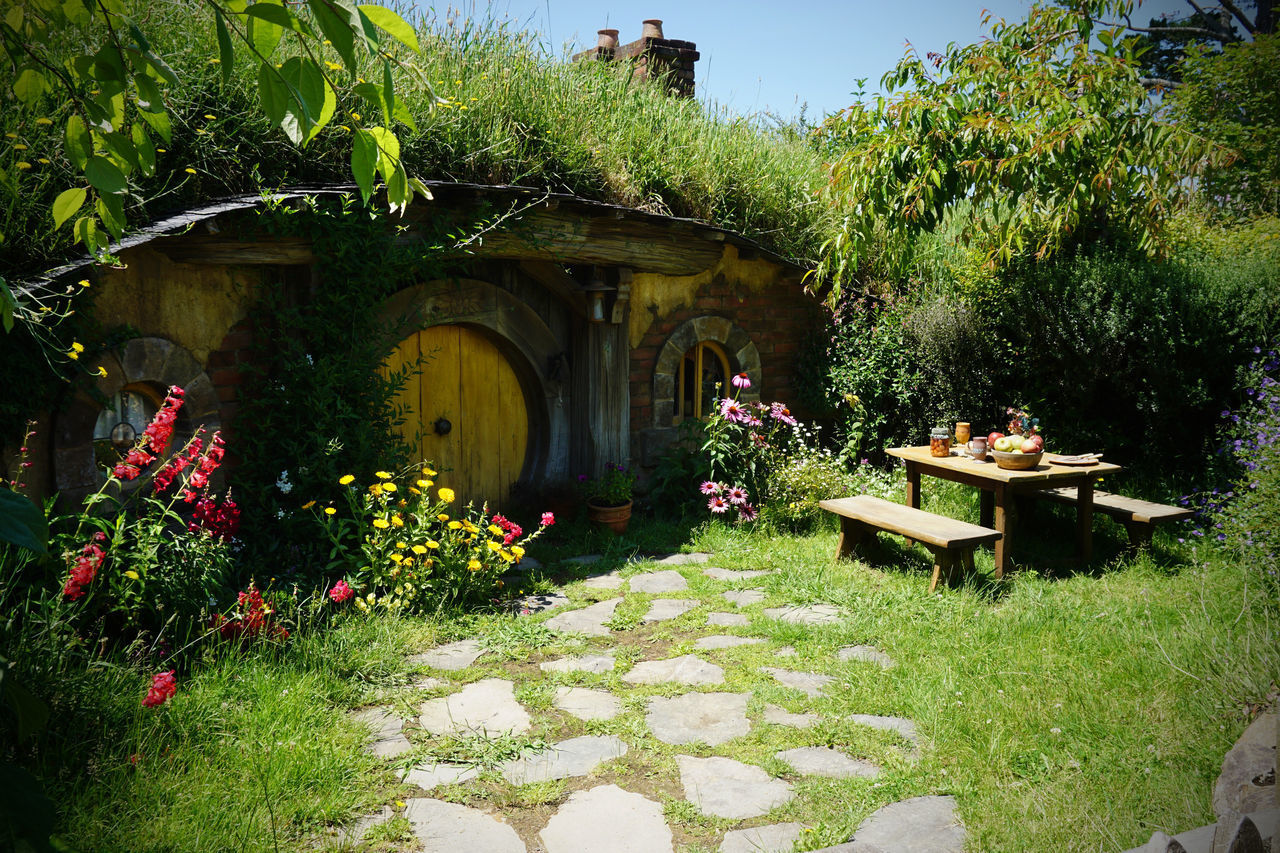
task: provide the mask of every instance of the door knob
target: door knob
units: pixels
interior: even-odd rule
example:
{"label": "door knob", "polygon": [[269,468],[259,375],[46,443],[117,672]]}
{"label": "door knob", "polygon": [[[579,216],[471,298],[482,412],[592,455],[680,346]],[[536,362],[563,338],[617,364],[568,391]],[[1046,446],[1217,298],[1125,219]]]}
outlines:
{"label": "door knob", "polygon": [[448,434],[451,432],[452,426],[451,422],[447,419],[443,417],[439,417],[433,424],[434,432],[438,435],[443,436]]}

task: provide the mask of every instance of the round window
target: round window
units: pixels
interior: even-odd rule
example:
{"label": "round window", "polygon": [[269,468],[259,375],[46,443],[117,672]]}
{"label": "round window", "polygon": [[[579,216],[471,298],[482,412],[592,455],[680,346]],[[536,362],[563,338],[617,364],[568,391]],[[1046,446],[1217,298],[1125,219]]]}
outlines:
{"label": "round window", "polygon": [[94,426],[93,441],[95,464],[100,469],[115,465],[136,442],[159,409],[163,402],[150,387],[140,384],[131,384],[120,390],[109,399],[106,407],[100,412]]}

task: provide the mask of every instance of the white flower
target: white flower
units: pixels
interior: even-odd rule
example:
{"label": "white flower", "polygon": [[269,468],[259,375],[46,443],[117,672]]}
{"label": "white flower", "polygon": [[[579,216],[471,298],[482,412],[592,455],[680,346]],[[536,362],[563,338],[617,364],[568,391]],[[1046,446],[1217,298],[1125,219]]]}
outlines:
{"label": "white flower", "polygon": [[290,481],[288,471],[286,470],[281,472],[275,484],[278,489],[284,494],[288,494],[292,491],[293,485]]}

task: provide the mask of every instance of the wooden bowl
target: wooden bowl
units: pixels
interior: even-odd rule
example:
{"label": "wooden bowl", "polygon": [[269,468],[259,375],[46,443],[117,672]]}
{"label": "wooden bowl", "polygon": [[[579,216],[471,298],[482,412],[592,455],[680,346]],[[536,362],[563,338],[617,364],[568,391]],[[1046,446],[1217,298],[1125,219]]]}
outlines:
{"label": "wooden bowl", "polygon": [[1011,470],[1028,470],[1036,467],[1044,456],[1044,451],[1031,454],[988,450],[989,455],[993,457],[1000,468]]}

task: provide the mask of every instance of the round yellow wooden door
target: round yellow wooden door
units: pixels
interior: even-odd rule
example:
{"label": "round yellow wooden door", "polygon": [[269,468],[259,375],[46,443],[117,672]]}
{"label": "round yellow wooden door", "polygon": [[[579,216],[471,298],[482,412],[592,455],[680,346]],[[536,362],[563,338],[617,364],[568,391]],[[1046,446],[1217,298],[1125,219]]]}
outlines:
{"label": "round yellow wooden door", "polygon": [[416,332],[402,341],[386,362],[391,371],[423,361],[420,375],[410,376],[395,403],[406,415],[400,433],[411,445],[416,446],[421,458],[432,462],[440,473],[436,484],[454,489],[460,503],[489,501],[491,509],[504,504],[524,465],[528,442],[528,418],[524,395],[511,364],[486,335],[472,328],[456,325],[438,325]]}

